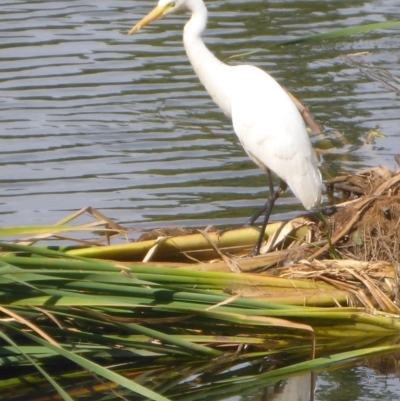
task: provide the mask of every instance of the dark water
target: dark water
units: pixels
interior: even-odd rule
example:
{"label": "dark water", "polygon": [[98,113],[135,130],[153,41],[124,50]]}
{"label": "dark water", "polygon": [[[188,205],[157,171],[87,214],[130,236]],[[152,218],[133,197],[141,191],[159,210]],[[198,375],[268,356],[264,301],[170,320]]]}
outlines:
{"label": "dark water", "polygon": [[[0,13],[1,24],[0,39],[0,225],[52,224],[75,210],[91,205],[131,228],[147,228],[166,225],[203,226],[210,224],[240,224],[266,199],[266,178],[244,154],[228,121],[211,101],[194,75],[182,47],[181,38],[185,15],[171,16],[156,23],[132,37],[125,35],[130,26],[153,7],[154,1],[23,1],[3,1]],[[399,81],[400,34],[396,30],[375,32],[331,42],[269,49],[269,45],[278,41],[362,23],[385,21],[398,18],[400,13],[396,0],[382,2],[344,1],[215,1],[209,2],[210,20],[205,40],[221,59],[253,50],[264,50],[242,60],[265,68],[309,107],[326,130],[327,139],[334,138],[329,131],[338,129],[343,135],[344,142],[335,140],[321,167],[325,179],[340,170],[353,171],[365,166],[385,164],[394,169],[393,154],[399,150]],[[303,207],[289,192],[275,209],[275,219],[292,217]],[[378,127],[387,138],[377,140],[374,146],[362,146],[361,134]]]}
{"label": "dark water", "polygon": [[[228,121],[211,101],[194,75],[183,50],[181,38],[185,15],[171,16],[150,26],[132,37],[126,35],[129,28],[155,5],[150,0],[134,1],[41,1],[3,0],[0,11],[0,226],[51,224],[82,207],[91,205],[129,228],[148,228],[168,225],[195,226],[241,223],[266,199],[266,178],[245,155]],[[326,179],[340,170],[351,171],[380,164],[395,168],[393,155],[400,152],[399,128],[400,124],[400,30],[378,31],[340,40],[279,48],[268,48],[274,42],[359,24],[400,19],[398,0],[374,1],[315,1],[295,0],[282,2],[258,0],[226,1],[208,1],[210,20],[205,40],[220,59],[254,50],[262,50],[239,61],[255,64],[265,69],[310,107],[331,143],[320,167]],[[302,207],[289,192],[274,210],[276,219],[293,217]],[[379,129],[387,138],[377,139],[375,145],[365,145],[361,137],[371,129]],[[313,138],[316,146],[326,146],[322,138]],[[342,135],[339,141],[331,131],[339,131]],[[383,394],[381,400],[397,399]],[[396,395],[400,385],[396,379]],[[370,398],[354,397],[358,401]]]}

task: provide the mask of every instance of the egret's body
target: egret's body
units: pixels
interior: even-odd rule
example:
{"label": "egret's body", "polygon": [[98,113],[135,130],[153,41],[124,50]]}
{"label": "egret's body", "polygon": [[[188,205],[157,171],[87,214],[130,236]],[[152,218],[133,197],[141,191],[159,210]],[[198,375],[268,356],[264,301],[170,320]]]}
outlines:
{"label": "egret's body", "polygon": [[192,13],[191,19],[185,25],[183,38],[186,52],[195,72],[212,98],[226,115],[231,118],[234,129],[245,151],[254,162],[269,175],[270,197],[265,207],[266,215],[262,231],[254,253],[258,253],[268,219],[274,202],[281,192],[274,192],[271,177],[271,171],[287,184],[307,210],[319,205],[321,201],[321,176],[317,166],[314,153],[301,115],[285,90],[268,74],[259,68],[249,65],[230,66],[220,62],[207,48],[200,37],[207,24],[207,10],[202,0],[180,0],[174,1],[160,0],[156,8],[129,32],[133,33],[153,20],[173,11],[184,8]]}

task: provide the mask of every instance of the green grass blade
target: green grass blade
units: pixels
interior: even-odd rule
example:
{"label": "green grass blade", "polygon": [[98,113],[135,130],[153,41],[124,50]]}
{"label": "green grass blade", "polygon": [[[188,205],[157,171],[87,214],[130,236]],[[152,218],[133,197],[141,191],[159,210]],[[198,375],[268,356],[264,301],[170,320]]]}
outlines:
{"label": "green grass blade", "polygon": [[0,331],[0,337],[7,341],[11,346],[15,348],[16,351],[22,355],[38,370],[55,389],[62,398],[66,401],[74,401],[64,390],[46,371],[42,368],[26,353],[10,338],[4,333],[5,332]]}
{"label": "green grass blade", "polygon": [[[370,348],[366,348],[353,351],[349,351],[318,358],[290,365],[285,367],[262,373],[256,377],[252,376],[245,377],[241,376],[240,380],[243,385],[246,382],[262,381],[267,379],[274,378],[280,379],[302,373],[313,371],[321,371],[326,369],[338,367],[346,363],[353,362],[363,358],[366,358],[386,353],[397,352],[400,350],[400,345],[392,345],[388,346],[379,346]],[[237,378],[232,378],[220,382],[226,384],[235,382]]]}
{"label": "green grass blade", "polygon": [[272,46],[282,46],[296,44],[306,42],[312,42],[343,37],[362,33],[380,29],[400,28],[400,21],[391,21],[389,22],[373,23],[369,24],[361,25],[339,29],[334,31],[318,34],[312,35],[275,44]]}
{"label": "green grass blade", "polygon": [[[45,247],[36,246],[22,245],[12,243],[0,242],[0,250],[14,252],[18,252],[47,257],[63,258],[65,259],[80,260],[80,257],[71,257],[65,253],[49,249]],[[82,259],[88,263],[96,261],[89,259]]]}
{"label": "green grass blade", "polygon": [[129,328],[135,332],[148,336],[150,338],[155,338],[170,344],[175,345],[185,350],[188,350],[193,353],[197,353],[205,356],[214,357],[222,356],[222,352],[215,350],[211,348],[200,345],[174,337],[152,329],[147,328],[143,326],[135,324],[129,324]]}
{"label": "green grass blade", "polygon": [[83,368],[93,372],[98,375],[101,376],[110,381],[118,384],[132,391],[155,401],[172,401],[167,398],[148,389],[135,382],[124,377],[89,360],[64,349],[64,348],[54,345],[26,332],[20,331],[20,333],[43,346],[44,346],[72,361]]}
{"label": "green grass blade", "polygon": [[102,227],[97,228],[88,226],[71,226],[54,225],[50,226],[31,226],[9,227],[4,227],[0,228],[0,237],[12,237],[24,235],[33,235],[54,233],[73,232],[79,231],[80,232],[92,232],[97,230],[102,232],[106,231],[115,232],[115,230],[108,230]]}
{"label": "green grass blade", "polygon": [[[289,40],[287,41],[276,43],[269,45],[268,48],[273,47],[277,47],[297,44],[301,43],[316,42],[324,40],[330,40],[339,38],[363,33],[381,29],[385,29],[400,28],[400,21],[388,21],[390,22],[373,23],[344,28],[332,31]],[[236,54],[232,56],[228,57],[228,59],[244,58],[257,53],[263,51],[263,49],[259,50],[256,50],[245,53]]]}

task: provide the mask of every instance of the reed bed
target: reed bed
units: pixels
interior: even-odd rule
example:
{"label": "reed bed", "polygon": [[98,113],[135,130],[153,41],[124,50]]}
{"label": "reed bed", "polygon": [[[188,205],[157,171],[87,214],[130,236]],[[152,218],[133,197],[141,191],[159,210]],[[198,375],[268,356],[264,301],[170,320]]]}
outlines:
{"label": "reed bed", "polygon": [[[397,339],[400,329],[398,298],[397,242],[386,234],[396,228],[399,175],[379,168],[353,176],[347,176],[329,183],[331,191],[349,198],[343,203],[317,214],[308,214],[287,222],[276,222],[268,226],[262,255],[254,258],[247,257],[258,235],[258,227],[246,227],[222,232],[212,229],[190,231],[172,228],[147,232],[140,238],[129,240],[132,233],[92,208],[85,209],[50,227],[0,228],[0,236],[10,239],[0,243],[0,355],[2,378],[0,389],[3,398],[19,400],[46,400],[57,392],[59,399],[70,400],[91,396],[100,399],[193,400],[232,394],[247,394],[256,386],[263,386],[290,375],[334,367],[368,356],[398,351]],[[88,232],[97,234],[95,239],[87,239]],[[76,226],[77,219],[87,220]]]}

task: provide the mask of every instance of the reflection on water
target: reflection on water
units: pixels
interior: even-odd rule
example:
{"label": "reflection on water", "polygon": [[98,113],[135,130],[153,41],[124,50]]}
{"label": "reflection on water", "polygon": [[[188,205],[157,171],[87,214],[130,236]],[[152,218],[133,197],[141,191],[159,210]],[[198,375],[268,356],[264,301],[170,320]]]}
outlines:
{"label": "reflection on water", "polygon": [[[322,373],[315,374],[307,373],[302,375],[294,376],[257,390],[254,392],[253,401],[369,401],[373,400],[380,401],[394,401],[400,399],[400,390],[399,379],[394,373],[388,374],[381,373],[361,365],[359,366],[345,367],[341,369]],[[224,401],[240,401],[245,399],[244,396],[240,397],[230,397]],[[393,358],[394,363],[398,362]]]}
{"label": "reflection on water", "polygon": [[[314,401],[368,401],[372,400],[383,401],[394,401],[400,399],[400,390],[399,379],[396,374],[383,374],[363,366],[349,367],[326,373],[320,373],[317,382],[317,387],[315,393]],[[398,363],[394,358],[393,362]]]}
{"label": "reflection on water", "polygon": [[[154,24],[133,37],[126,36],[128,28],[155,5],[153,1],[98,1],[86,4],[78,1],[34,2],[12,0],[2,4],[1,16],[0,101],[0,225],[46,224],[55,222],[71,212],[90,204],[130,227],[150,227],[174,224],[185,226],[242,223],[266,199],[266,178],[243,152],[228,121],[211,101],[193,73],[184,53],[181,38],[185,15],[171,16]],[[340,169],[351,170],[381,163],[394,167],[392,157],[398,147],[399,106],[398,87],[399,34],[395,31],[382,31],[333,42],[268,49],[268,45],[277,41],[361,23],[389,20],[397,8],[395,0],[376,5],[358,1],[306,1],[268,2],[254,1],[209,2],[210,20],[205,40],[220,58],[253,50],[265,49],[242,60],[263,67],[309,106],[330,137],[329,130],[340,130],[344,135],[346,145],[334,141],[338,148],[325,155],[322,167],[325,178]],[[277,204],[275,218],[290,217],[303,209],[298,201],[288,194]],[[361,133],[379,127],[388,139],[378,139],[375,146],[362,146]]]}

